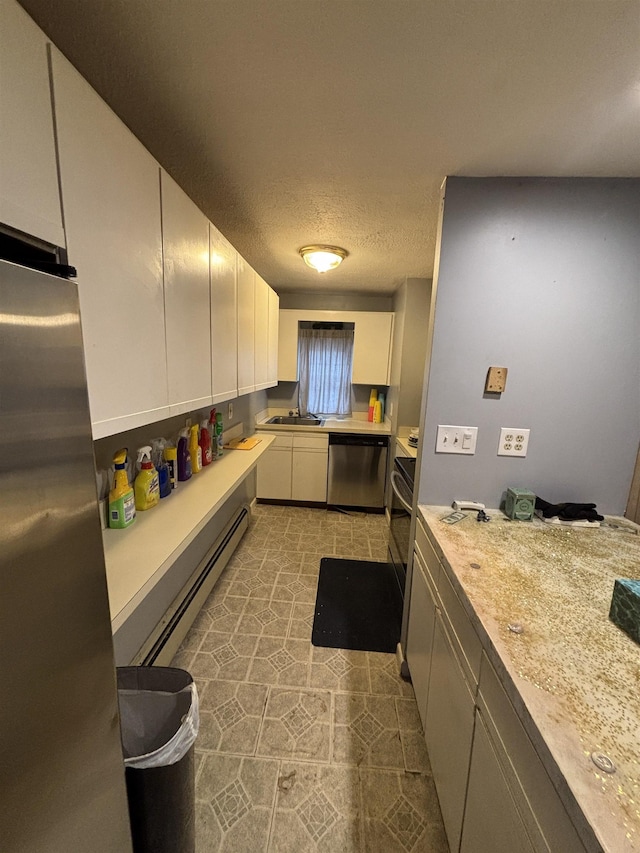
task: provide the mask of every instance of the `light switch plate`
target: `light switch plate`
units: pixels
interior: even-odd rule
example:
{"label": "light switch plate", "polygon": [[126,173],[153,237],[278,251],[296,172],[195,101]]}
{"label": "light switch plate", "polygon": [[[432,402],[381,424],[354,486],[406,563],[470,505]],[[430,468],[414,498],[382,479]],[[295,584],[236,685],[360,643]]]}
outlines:
{"label": "light switch plate", "polygon": [[436,453],[449,453],[467,455],[471,455],[475,454],[478,428],[466,426],[439,425],[437,430]]}

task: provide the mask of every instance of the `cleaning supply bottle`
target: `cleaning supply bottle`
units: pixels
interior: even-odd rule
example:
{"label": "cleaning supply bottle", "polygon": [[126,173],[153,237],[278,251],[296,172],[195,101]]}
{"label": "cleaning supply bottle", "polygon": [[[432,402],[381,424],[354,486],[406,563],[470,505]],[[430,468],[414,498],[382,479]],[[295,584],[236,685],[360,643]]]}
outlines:
{"label": "cleaning supply bottle", "polygon": [[163,455],[168,467],[170,487],[173,491],[177,486],[178,480],[177,449],[172,443],[168,442],[164,448]]}
{"label": "cleaning supply bottle", "polygon": [[208,420],[204,419],[201,423],[200,428],[199,444],[201,449],[202,461],[202,467],[206,466],[210,464],[212,460],[212,446]]}
{"label": "cleaning supply bottle", "polygon": [[375,403],[377,399],[378,395],[377,389],[372,388],[370,394],[369,404],[368,409],[368,421],[373,423],[374,419],[374,411]]}
{"label": "cleaning supply bottle", "polygon": [[164,438],[152,439],[152,461],[158,473],[160,499],[170,496],[172,487],[170,480],[170,474],[169,467],[164,457],[164,450],[166,443]]}
{"label": "cleaning supply bottle", "polygon": [[199,427],[197,423],[189,427],[189,451],[191,458],[191,463],[192,473],[196,474],[200,472],[202,468],[202,452],[199,443]]}
{"label": "cleaning supply bottle", "polygon": [[382,405],[379,399],[375,401],[374,406],[373,422],[377,424],[382,424]]}
{"label": "cleaning supply bottle", "polygon": [[217,449],[216,426],[216,408],[211,408],[208,426],[211,438],[212,458],[213,462],[217,457]]}
{"label": "cleaning supply bottle", "polygon": [[223,454],[223,439],[222,435],[223,431],[223,418],[222,413],[217,412],[216,417],[216,455],[219,459]]}
{"label": "cleaning supply bottle", "polygon": [[149,446],[144,446],[138,450],[138,463],[140,467],[140,471],[135,480],[134,489],[136,510],[141,511],[147,510],[155,506],[160,500],[159,482],[158,473],[154,466],[151,457],[153,449]]}
{"label": "cleaning supply bottle", "polygon": [[119,529],[128,527],[135,521],[136,513],[134,491],[129,482],[126,469],[127,459],[127,447],[116,452],[113,458],[115,470],[113,487],[109,493],[109,512],[108,523],[109,527]]}
{"label": "cleaning supply bottle", "polygon": [[192,474],[191,458],[188,446],[188,428],[185,428],[180,431],[177,447],[177,469],[179,481],[185,481],[191,478]]}

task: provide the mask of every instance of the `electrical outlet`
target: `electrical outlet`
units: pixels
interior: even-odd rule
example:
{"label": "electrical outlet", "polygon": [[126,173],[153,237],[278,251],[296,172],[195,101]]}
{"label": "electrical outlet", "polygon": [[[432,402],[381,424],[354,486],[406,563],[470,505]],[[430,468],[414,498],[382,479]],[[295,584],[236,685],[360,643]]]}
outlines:
{"label": "electrical outlet", "polygon": [[228,404],[228,418],[229,420],[232,419],[233,415],[233,405],[230,401]]}
{"label": "electrical outlet", "polygon": [[439,425],[437,430],[436,453],[450,453],[468,455],[475,455],[478,427]]}
{"label": "electrical outlet", "polygon": [[500,437],[497,455],[523,457],[527,455],[528,444],[530,433],[530,429],[520,428],[501,428]]}

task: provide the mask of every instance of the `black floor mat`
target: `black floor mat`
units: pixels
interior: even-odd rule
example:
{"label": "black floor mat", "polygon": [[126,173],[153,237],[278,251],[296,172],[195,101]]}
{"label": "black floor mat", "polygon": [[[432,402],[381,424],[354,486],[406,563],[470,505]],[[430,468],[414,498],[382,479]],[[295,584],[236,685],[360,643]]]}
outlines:
{"label": "black floor mat", "polygon": [[394,653],[400,638],[402,611],[402,600],[396,576],[392,565],[380,562],[341,559],[325,557],[321,559],[312,636],[312,645],[323,647],[380,652]]}

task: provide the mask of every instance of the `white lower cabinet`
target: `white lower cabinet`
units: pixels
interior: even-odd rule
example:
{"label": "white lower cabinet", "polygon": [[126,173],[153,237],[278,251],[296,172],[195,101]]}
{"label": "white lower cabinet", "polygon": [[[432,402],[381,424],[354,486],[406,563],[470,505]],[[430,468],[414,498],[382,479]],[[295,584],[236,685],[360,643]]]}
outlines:
{"label": "white lower cabinet", "polygon": [[292,458],[293,438],[292,434],[283,433],[278,435],[270,447],[261,457],[257,466],[257,497],[276,500],[291,500],[291,492]]}
{"label": "white lower cabinet", "polygon": [[436,604],[427,579],[427,570],[416,548],[413,557],[412,576],[410,590],[410,607],[409,612],[406,655],[422,725],[425,726],[434,632],[436,616]]}
{"label": "white lower cabinet", "polygon": [[471,619],[458,594],[444,560],[438,557],[420,519],[417,519],[407,643],[407,660],[412,678],[446,833],[451,853],[585,853],[585,847],[504,686],[482,645]]}
{"label": "white lower cabinet", "polygon": [[326,502],[327,498],[328,442],[328,435],[318,435],[310,436],[293,434],[293,454],[291,500],[321,502]]}
{"label": "white lower cabinet", "polygon": [[433,776],[437,791],[444,824],[451,851],[458,851],[461,834],[474,724],[475,702],[473,693],[460,665],[441,615],[437,613],[435,625],[429,682],[428,699],[425,727],[425,735]]}
{"label": "white lower cabinet", "polygon": [[261,458],[257,467],[257,497],[272,500],[289,500],[315,502],[327,502],[328,435],[303,435],[292,433],[280,433],[269,449]]}
{"label": "white lower cabinet", "polygon": [[476,721],[460,853],[535,853],[516,805],[482,716],[478,710]]}

